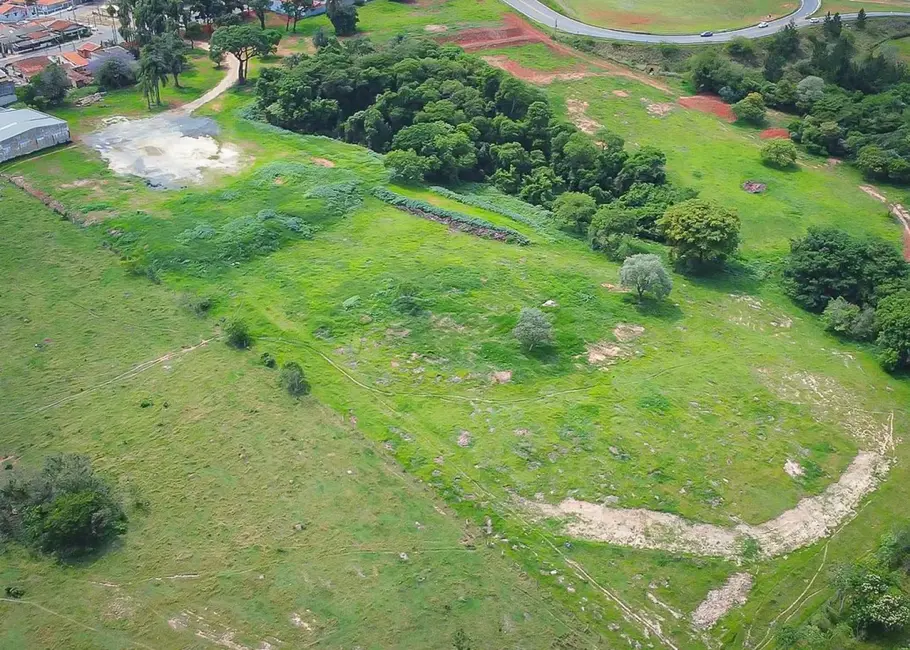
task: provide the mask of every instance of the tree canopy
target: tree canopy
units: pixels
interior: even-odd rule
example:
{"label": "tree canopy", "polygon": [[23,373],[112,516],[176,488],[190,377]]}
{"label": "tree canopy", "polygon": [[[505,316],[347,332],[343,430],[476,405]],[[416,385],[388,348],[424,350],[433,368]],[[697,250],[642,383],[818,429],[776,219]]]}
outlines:
{"label": "tree canopy", "polygon": [[239,63],[239,82],[244,83],[247,77],[249,63],[250,59],[259,56],[266,56],[274,51],[280,39],[280,33],[273,30],[264,30],[252,25],[237,25],[217,28],[213,33],[210,44],[210,57],[216,61],[220,61],[227,52],[236,57]]}
{"label": "tree canopy", "polygon": [[685,266],[697,269],[719,264],[736,251],[739,243],[740,220],[735,212],[716,203],[700,199],[691,199],[670,207],[659,222],[669,245],[673,259]]}

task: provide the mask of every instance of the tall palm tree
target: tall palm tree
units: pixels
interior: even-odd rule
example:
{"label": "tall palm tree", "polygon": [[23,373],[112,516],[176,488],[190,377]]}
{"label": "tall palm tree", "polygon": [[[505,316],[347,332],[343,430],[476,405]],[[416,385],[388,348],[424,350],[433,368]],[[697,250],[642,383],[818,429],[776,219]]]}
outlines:
{"label": "tall palm tree", "polygon": [[113,41],[116,46],[117,42],[117,32],[114,19],[117,14],[117,6],[110,4],[108,4],[105,9],[106,13],[107,13],[111,20],[112,32],[113,37]]}
{"label": "tall palm tree", "polygon": [[140,55],[138,80],[140,88],[147,100],[148,106],[151,111],[153,100],[156,105],[161,105],[160,86],[168,84],[168,70],[153,48],[147,46],[142,48]]}

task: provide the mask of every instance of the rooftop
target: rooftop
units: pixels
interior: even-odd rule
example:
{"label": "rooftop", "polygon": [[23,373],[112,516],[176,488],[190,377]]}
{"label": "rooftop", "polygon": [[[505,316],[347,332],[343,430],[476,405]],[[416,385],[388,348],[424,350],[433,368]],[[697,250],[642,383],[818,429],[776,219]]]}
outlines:
{"label": "rooftop", "polygon": [[27,109],[0,109],[0,141],[20,135],[28,131],[32,128],[65,125],[65,121],[38,111],[26,108]]}
{"label": "rooftop", "polygon": [[46,56],[36,56],[19,60],[9,65],[20,71],[23,75],[28,76],[39,73],[51,63],[50,59]]}
{"label": "rooftop", "polygon": [[77,68],[86,66],[88,64],[88,60],[76,52],[65,52],[60,55],[64,59],[73,66]]}

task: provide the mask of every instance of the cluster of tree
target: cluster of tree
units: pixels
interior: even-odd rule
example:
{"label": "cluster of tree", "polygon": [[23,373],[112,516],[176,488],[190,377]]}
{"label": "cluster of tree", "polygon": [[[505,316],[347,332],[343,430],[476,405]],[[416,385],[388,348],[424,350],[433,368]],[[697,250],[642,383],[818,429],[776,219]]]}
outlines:
{"label": "cluster of tree", "polygon": [[49,456],[40,472],[31,472],[17,468],[5,473],[5,479],[0,486],[0,541],[16,541],[42,552],[65,558],[83,555],[99,550],[107,543],[125,531],[126,517],[119,500],[107,482],[95,474],[87,457],[69,454]]}
{"label": "cluster of tree", "polygon": [[220,63],[228,52],[239,61],[239,83],[243,84],[247,80],[249,62],[252,58],[266,56],[275,52],[282,36],[278,30],[265,30],[253,25],[231,25],[217,28],[211,37],[209,53],[212,60]]}
{"label": "cluster of tree", "polygon": [[18,100],[42,110],[46,108],[60,105],[64,100],[68,91],[72,85],[62,66],[56,63],[52,63],[41,72],[33,77],[28,84],[17,88],[16,92]]}
{"label": "cluster of tree", "polygon": [[905,633],[910,622],[910,597],[908,593],[908,569],[910,565],[910,529],[906,525],[882,538],[876,551],[852,564],[838,567],[833,574],[834,593],[809,620],[798,626],[783,626],[777,635],[776,646],[785,650],[821,650],[829,648],[851,649],[869,646],[867,641],[879,641],[892,648],[900,647],[898,640]]}
{"label": "cluster of tree", "polygon": [[[799,115],[790,125],[791,137],[812,153],[851,158],[869,178],[905,183],[910,182],[910,81],[904,62],[887,48],[864,48],[857,44],[857,30],[845,30],[839,15],[827,16],[819,32],[803,35],[792,25],[762,42],[734,39],[722,50],[712,49],[693,57],[690,68],[692,81],[699,90],[718,92],[725,101],[733,104],[737,118],[754,122],[763,121],[766,106]],[[865,20],[857,21],[858,30],[866,29]]]}
{"label": "cluster of tree", "polygon": [[263,70],[257,85],[258,107],[269,122],[290,130],[327,135],[363,145],[386,155],[386,162],[395,177],[404,182],[429,181],[489,180],[502,189],[532,203],[549,207],[565,191],[585,194],[597,205],[620,199],[635,188],[639,197],[661,194],[666,180],[664,153],[648,146],[632,153],[625,150],[623,140],[606,131],[592,139],[569,123],[554,117],[545,96],[538,90],[453,46],[441,46],[427,39],[402,37],[376,48],[369,41],[327,42],[312,56],[295,57],[288,66]]}
{"label": "cluster of tree", "polygon": [[791,250],[784,263],[783,282],[786,292],[798,303],[810,311],[822,313],[825,326],[838,335],[858,340],[875,341],[882,365],[889,370],[910,368],[910,268],[897,250],[886,242],[874,238],[860,239],[834,228],[812,228],[805,237],[791,242]]}

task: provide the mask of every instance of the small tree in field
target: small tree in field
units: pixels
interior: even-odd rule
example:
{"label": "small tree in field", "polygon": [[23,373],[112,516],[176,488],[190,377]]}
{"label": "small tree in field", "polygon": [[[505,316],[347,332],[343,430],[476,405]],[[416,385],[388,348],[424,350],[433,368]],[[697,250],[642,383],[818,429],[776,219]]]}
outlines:
{"label": "small tree in field", "polygon": [[700,199],[690,199],[670,207],[658,223],[672,249],[671,254],[674,260],[680,263],[697,269],[722,263],[728,256],[734,253],[739,243],[740,220],[735,212],[716,203]]}
{"label": "small tree in field", "polygon": [[788,140],[780,139],[771,139],[761,148],[761,159],[767,165],[783,169],[794,166],[797,158],[797,149],[794,143]]}
{"label": "small tree in field", "polygon": [[765,119],[766,108],[761,93],[748,93],[746,97],[733,105],[732,109],[737,119],[755,124],[761,124]]}
{"label": "small tree in field", "polygon": [[290,395],[294,397],[299,397],[309,394],[311,387],[305,376],[302,368],[297,362],[287,362],[282,367],[280,374],[280,380],[283,386]]}
{"label": "small tree in field", "polygon": [[546,316],[537,308],[522,308],[516,325],[513,330],[513,334],[522,346],[530,350],[537,346],[549,344],[552,340],[553,328]]}
{"label": "small tree in field", "polygon": [[672,279],[657,255],[649,254],[638,254],[626,258],[620,270],[620,279],[622,287],[635,290],[640,302],[646,292],[651,294],[658,299],[664,299],[672,289]]}
{"label": "small tree in field", "polygon": [[252,344],[252,338],[245,322],[241,320],[232,320],[226,325],[225,330],[226,340],[229,345],[238,349],[248,349]]}

